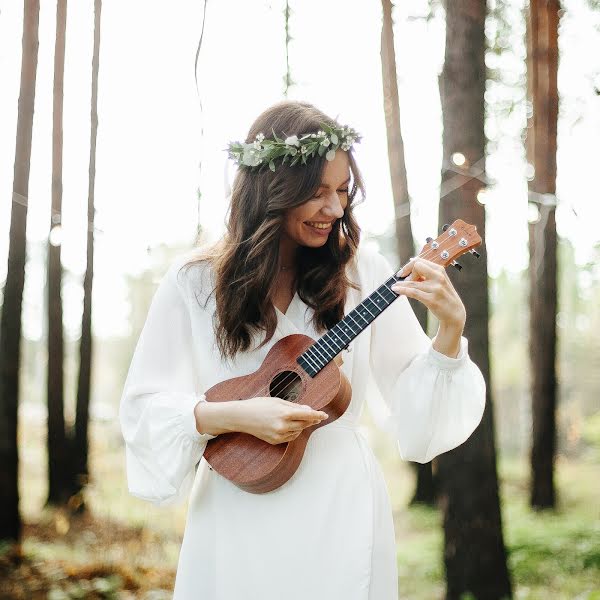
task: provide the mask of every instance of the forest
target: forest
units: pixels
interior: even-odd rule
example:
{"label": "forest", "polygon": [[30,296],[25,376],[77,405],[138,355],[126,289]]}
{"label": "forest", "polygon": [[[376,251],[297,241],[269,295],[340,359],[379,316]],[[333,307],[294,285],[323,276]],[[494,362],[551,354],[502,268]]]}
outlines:
{"label": "forest", "polygon": [[[363,138],[354,151],[366,184],[366,198],[356,209],[362,244],[377,249],[399,269],[458,218],[476,226],[482,244],[446,270],[465,307],[469,355],[485,376],[486,400],[482,420],[466,442],[424,464],[401,460],[395,438],[382,429],[376,402],[363,413],[359,427],[382,467],[393,511],[399,598],[410,600],[600,599],[600,243],[598,198],[600,141],[600,2],[596,0],[413,0],[403,3],[386,0],[258,0],[186,1],[167,5],[109,0],[17,0],[0,3],[0,503],[0,600],[103,598],[171,599],[188,506],[155,506],[129,494],[119,406],[130,363],[160,281],[174,259],[193,248],[217,241],[222,235],[235,173],[223,150],[228,140],[241,139],[254,118],[266,107],[284,99],[307,101],[357,128]],[[439,323],[421,302],[410,303],[423,329],[433,338]]]}

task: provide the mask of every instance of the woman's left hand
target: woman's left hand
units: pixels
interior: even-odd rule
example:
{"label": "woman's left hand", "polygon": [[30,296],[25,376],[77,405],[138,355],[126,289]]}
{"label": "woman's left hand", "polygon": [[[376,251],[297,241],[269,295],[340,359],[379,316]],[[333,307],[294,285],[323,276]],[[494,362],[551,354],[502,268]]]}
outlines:
{"label": "woman's left hand", "polygon": [[422,258],[414,258],[404,266],[400,274],[403,276],[410,272],[409,278],[390,286],[397,294],[413,298],[423,303],[438,319],[440,328],[434,342],[435,349],[449,356],[455,357],[458,353],[460,345],[460,338],[464,329],[466,314],[465,308],[460,297],[451,282],[444,267]]}

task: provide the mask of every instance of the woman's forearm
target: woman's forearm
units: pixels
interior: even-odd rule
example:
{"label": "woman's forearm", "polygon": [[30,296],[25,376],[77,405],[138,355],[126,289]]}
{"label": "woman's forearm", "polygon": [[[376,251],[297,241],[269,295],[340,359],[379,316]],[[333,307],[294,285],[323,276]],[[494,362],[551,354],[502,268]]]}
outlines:
{"label": "woman's forearm", "polygon": [[210,402],[202,401],[198,402],[194,409],[194,413],[196,420],[196,428],[199,433],[207,433],[213,435],[236,431],[240,431],[240,424],[238,421],[238,415],[239,401],[233,400],[222,402]]}

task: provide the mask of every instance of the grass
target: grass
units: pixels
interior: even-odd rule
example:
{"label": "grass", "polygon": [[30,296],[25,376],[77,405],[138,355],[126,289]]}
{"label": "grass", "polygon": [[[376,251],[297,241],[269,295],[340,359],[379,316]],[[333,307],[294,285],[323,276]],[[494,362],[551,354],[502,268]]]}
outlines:
{"label": "grass", "polygon": [[[170,598],[187,507],[159,508],[130,496],[126,487],[123,450],[119,433],[114,424],[94,423],[91,431],[93,480],[86,495],[93,516],[75,520],[62,512],[42,508],[46,493],[44,429],[40,424],[29,423],[21,427],[21,509],[26,524],[23,546],[25,560],[17,566],[6,553],[0,557],[0,577],[5,576],[8,584],[0,594],[0,598],[66,600],[70,598]],[[527,464],[522,460],[503,458],[499,463],[504,532],[515,598],[529,600],[554,599],[600,600],[600,523],[599,514],[600,463],[596,457],[574,461],[559,457],[556,468],[559,502],[556,511],[534,512],[528,508]],[[376,435],[370,441],[384,470],[393,508],[396,534],[400,597],[409,600],[421,600],[444,597],[444,570],[442,560],[443,535],[439,510],[423,507],[407,507],[414,485],[414,474],[410,465],[401,461],[394,444],[384,436]]]}

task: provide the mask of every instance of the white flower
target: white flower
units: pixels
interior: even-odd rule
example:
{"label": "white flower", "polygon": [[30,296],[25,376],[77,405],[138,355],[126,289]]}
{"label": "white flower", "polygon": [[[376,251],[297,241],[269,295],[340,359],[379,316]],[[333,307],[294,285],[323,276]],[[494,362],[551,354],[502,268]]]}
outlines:
{"label": "white flower", "polygon": [[301,148],[301,153],[304,154],[306,153],[308,149],[306,145],[303,145]]}
{"label": "white flower", "polygon": [[260,163],[259,155],[249,143],[245,148],[242,159],[242,164],[249,166],[255,166]]}
{"label": "white flower", "polygon": [[257,139],[260,143],[261,142],[263,141],[265,137],[263,133],[258,133],[256,136],[256,141]]}
{"label": "white flower", "polygon": [[317,134],[319,136],[324,136],[325,134],[325,132],[321,130],[319,130]]}
{"label": "white flower", "polygon": [[326,136],[325,139],[321,142],[321,146],[322,145],[326,147],[329,146],[330,142],[330,141]]}
{"label": "white flower", "polygon": [[254,148],[258,150],[260,150],[262,149],[260,141],[256,140],[253,144]]}
{"label": "white flower", "polygon": [[290,136],[285,139],[285,144],[287,145],[294,146],[298,146],[300,145],[298,139],[299,138],[296,135]]}

